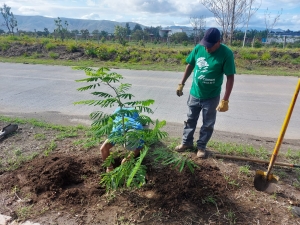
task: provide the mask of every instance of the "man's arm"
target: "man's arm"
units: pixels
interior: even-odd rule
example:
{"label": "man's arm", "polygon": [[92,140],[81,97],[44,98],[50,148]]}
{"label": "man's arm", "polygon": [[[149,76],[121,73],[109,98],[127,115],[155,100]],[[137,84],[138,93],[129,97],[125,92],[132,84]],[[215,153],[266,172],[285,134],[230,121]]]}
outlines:
{"label": "man's arm", "polygon": [[188,64],[185,69],[185,71],[182,79],[181,84],[184,85],[186,81],[191,74],[194,68],[195,67],[190,64]]}
{"label": "man's arm", "polygon": [[234,75],[230,75],[226,76],[227,78],[226,87],[224,95],[223,100],[228,101],[234,84]]}
{"label": "man's arm", "polygon": [[183,95],[183,91],[182,91],[186,81],[191,74],[194,68],[195,67],[190,64],[189,63],[186,67],[184,74],[182,78],[181,84],[180,82],[178,85],[178,89],[177,87],[176,93],[179,97]]}

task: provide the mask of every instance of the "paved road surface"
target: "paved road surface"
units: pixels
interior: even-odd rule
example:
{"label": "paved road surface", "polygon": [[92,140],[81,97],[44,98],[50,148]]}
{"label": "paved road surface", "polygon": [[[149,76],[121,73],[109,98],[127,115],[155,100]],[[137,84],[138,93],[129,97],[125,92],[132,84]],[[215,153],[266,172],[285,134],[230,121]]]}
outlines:
{"label": "paved road surface", "polygon": [[[85,78],[84,72],[73,70],[69,67],[21,64],[0,63],[0,114],[31,117],[64,124],[77,123],[89,123],[88,114],[95,110],[95,107],[79,105],[73,105],[74,101],[90,99],[94,97],[88,92],[78,92],[77,88],[83,86],[83,83],[78,83],[74,80]],[[215,130],[247,134],[264,137],[277,138],[297,83],[297,77],[242,75],[236,75],[234,88],[230,100],[230,110],[225,113],[219,113],[217,119]],[[170,123],[178,123],[182,124],[186,117],[187,108],[186,104],[191,78],[187,83],[184,90],[184,96],[177,98],[175,91],[180,80],[183,72],[162,72],[126,70],[116,69],[115,71],[125,76],[124,83],[131,83],[134,87],[129,91],[136,96],[136,100],[154,99],[155,103],[152,107],[154,114],[150,116],[154,119],[165,120]],[[285,137],[291,139],[300,139],[300,96],[294,110]],[[113,109],[105,111],[111,113]]]}

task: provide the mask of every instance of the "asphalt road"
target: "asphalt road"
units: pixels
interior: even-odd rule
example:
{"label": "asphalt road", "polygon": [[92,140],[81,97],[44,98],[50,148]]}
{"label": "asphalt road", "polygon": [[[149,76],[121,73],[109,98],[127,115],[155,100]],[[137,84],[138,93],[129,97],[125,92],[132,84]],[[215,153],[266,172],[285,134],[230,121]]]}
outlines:
{"label": "asphalt road", "polygon": [[[0,63],[0,115],[30,117],[56,123],[67,124],[90,123],[88,116],[90,112],[101,109],[92,106],[74,105],[75,101],[91,99],[94,97],[88,92],[80,92],[75,89],[85,84],[74,81],[86,77],[83,71],[76,71],[69,67],[5,63]],[[228,112],[218,114],[215,130],[247,134],[263,137],[277,138],[285,117],[299,78],[293,77],[246,75],[236,75],[234,88],[230,100]],[[135,100],[155,99],[155,104],[151,107],[154,111],[153,119],[165,120],[170,123],[178,123],[182,124],[186,117],[187,108],[186,103],[191,82],[191,78],[187,81],[182,98],[175,94],[177,86],[181,79],[183,72],[162,72],[115,69],[114,71],[124,76],[124,83],[131,83],[132,87],[129,92],[135,95]],[[300,98],[299,96],[284,138],[293,139],[300,139]],[[115,109],[106,109],[105,112],[111,113]]]}

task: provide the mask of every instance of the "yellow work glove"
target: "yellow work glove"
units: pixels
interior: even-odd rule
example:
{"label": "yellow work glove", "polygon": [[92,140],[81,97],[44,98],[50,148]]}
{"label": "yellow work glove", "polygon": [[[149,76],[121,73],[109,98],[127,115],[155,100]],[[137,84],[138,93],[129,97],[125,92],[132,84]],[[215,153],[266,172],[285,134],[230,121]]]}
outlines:
{"label": "yellow work glove", "polygon": [[183,95],[182,89],[183,91],[184,84],[178,84],[178,87],[176,92],[179,97]]}
{"label": "yellow work glove", "polygon": [[228,105],[229,101],[221,100],[219,104],[216,109],[216,110],[220,112],[224,112],[228,111],[229,107]]}

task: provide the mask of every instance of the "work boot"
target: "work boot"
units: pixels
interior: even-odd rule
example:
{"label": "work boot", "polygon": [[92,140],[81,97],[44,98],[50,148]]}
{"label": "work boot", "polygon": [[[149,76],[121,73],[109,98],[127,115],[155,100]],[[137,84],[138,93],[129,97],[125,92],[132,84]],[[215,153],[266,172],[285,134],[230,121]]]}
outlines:
{"label": "work boot", "polygon": [[179,145],[175,147],[175,151],[180,152],[182,152],[188,150],[193,150],[194,146],[193,145],[189,146],[187,146],[182,144],[180,145]]}
{"label": "work boot", "polygon": [[198,148],[197,156],[198,158],[202,158],[203,159],[207,157],[207,154],[205,150],[199,149]]}

